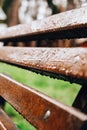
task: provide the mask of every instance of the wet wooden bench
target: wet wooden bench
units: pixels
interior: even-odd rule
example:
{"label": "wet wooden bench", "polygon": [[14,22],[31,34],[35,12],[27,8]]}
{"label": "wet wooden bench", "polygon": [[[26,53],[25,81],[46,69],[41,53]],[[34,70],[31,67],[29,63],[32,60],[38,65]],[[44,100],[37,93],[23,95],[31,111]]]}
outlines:
{"label": "wet wooden bench", "polygon": [[[9,64],[17,66],[43,75],[47,75],[51,77],[68,81],[72,83],[77,83],[82,85],[82,87],[76,98],[74,103],[73,103],[72,107],[67,106],[36,90],[26,86],[18,82],[3,74],[0,74],[0,96],[6,100],[9,103],[28,121],[39,130],[87,130],[87,114],[86,116],[87,110],[87,68],[87,48],[39,48],[7,47],[0,47],[0,61]],[[19,25],[12,27],[6,29],[0,32],[0,41],[5,42],[29,41],[33,40],[44,39],[66,39],[87,37],[87,7],[78,9],[66,12],[46,18],[47,19],[32,22],[31,25]],[[0,107],[0,130],[16,130],[18,129],[12,122],[4,111]]]}

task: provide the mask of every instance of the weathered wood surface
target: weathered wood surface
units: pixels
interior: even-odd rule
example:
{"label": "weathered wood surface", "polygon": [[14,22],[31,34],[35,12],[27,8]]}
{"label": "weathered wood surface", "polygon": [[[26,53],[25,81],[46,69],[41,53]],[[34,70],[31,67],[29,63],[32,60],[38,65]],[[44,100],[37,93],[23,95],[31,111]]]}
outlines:
{"label": "weathered wood surface", "polygon": [[[80,82],[84,80],[86,80],[87,82],[87,49],[85,48],[78,48],[78,51],[77,48],[39,48],[31,48],[13,47],[3,47],[1,48],[0,49],[0,61],[1,61],[12,64],[17,65],[30,70],[47,75],[59,78],[60,79],[66,80],[70,80],[70,82]],[[72,80],[75,79],[74,81]],[[65,76],[67,77],[64,77]]]}
{"label": "weathered wood surface", "polygon": [[2,74],[0,74],[0,95],[4,98],[20,113],[33,125],[39,130],[79,130],[83,125],[84,121],[86,121],[87,120],[87,116],[79,112],[73,108],[71,108],[60,103],[53,99],[29,87],[27,87],[17,82],[6,76]]}
{"label": "weathered wood surface", "polygon": [[87,37],[87,7],[83,7],[83,8],[76,9],[65,12],[55,15],[54,15],[42,20],[39,20],[35,21],[28,25],[26,24],[16,26],[6,29],[1,32],[0,33],[0,41],[19,41],[32,40],[48,38],[49,39],[64,39],[69,38],[67,39],[74,38]]}
{"label": "weathered wood surface", "polygon": [[13,122],[11,120],[1,108],[0,109],[0,130],[19,130],[15,125],[14,123],[13,125]]}

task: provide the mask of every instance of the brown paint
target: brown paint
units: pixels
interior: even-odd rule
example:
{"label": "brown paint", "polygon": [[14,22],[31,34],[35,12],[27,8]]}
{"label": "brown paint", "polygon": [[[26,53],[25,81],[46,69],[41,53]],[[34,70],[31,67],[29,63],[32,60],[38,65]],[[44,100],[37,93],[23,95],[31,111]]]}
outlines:
{"label": "brown paint", "polygon": [[0,95],[5,99],[21,114],[33,125],[39,130],[75,130],[79,130],[80,128],[83,124],[83,122],[87,120],[87,116],[81,113],[73,108],[66,106],[53,99],[29,87],[27,87],[17,82],[6,76],[2,74],[0,74],[0,81],[3,81],[1,82],[0,83]]}
{"label": "brown paint", "polygon": [[[28,25],[29,24],[21,24],[17,26],[11,27],[6,29],[1,32],[0,33],[0,41],[26,41],[40,39],[47,39],[45,38],[54,39],[65,39],[76,38],[87,37],[87,7],[83,7],[83,8],[76,9],[68,11],[54,15],[42,20],[39,20],[35,21]],[[39,38],[38,36],[39,34]]]}
{"label": "brown paint", "polygon": [[[83,130],[83,128],[87,129],[87,115],[84,114],[71,107],[66,106],[51,98],[29,87],[23,85],[2,74],[0,74],[0,96],[6,100],[8,102],[21,114],[33,125],[39,130]],[[40,73],[47,75],[56,77],[62,79],[64,75],[65,80],[69,80],[70,82],[73,78],[75,83],[78,79],[82,84],[84,84],[84,81],[87,82],[87,49],[85,48],[25,48],[3,47],[1,48],[0,49],[0,61],[7,63],[16,65]],[[51,39],[56,39],[54,38],[61,39],[87,37],[87,7],[85,7],[78,9],[69,11],[52,16],[42,20],[32,22],[30,25],[20,25],[9,28],[6,29],[1,32],[0,33],[0,41],[6,41],[4,42],[13,41],[21,41],[34,40],[38,39],[38,40],[46,38]],[[8,120],[7,116],[4,115],[1,109],[0,110],[0,120],[2,124],[1,123],[0,129],[3,130],[3,126],[4,126],[9,130],[11,129],[12,125],[12,123]],[[77,106],[81,100],[80,99],[84,98],[83,94],[82,93],[83,90],[81,90],[82,97],[78,95],[76,101],[75,101],[77,109],[79,107]],[[15,129],[13,130],[17,129],[13,126],[12,130]],[[86,108],[83,109],[86,111]],[[4,121],[6,121],[7,120],[6,124]]]}
{"label": "brown paint", "polygon": [[[39,70],[38,73],[42,72],[43,70],[43,75],[45,70],[49,75],[50,77],[50,72],[54,74],[55,74],[54,77],[59,74],[60,75],[71,77],[71,81],[74,78],[79,79],[83,79],[87,80],[87,49],[85,48],[39,48],[32,48],[12,47],[4,47],[0,48],[0,60],[4,62],[12,63],[12,64],[21,66],[22,67],[27,67],[29,69],[34,69]],[[59,75],[58,78],[60,78]],[[66,78],[65,78],[66,80],[68,79]]]}

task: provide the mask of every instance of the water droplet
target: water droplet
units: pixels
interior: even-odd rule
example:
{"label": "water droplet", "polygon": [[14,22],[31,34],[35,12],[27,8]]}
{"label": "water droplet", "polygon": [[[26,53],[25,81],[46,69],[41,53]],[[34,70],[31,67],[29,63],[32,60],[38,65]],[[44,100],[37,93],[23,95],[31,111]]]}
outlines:
{"label": "water droplet", "polygon": [[74,64],[78,62],[80,60],[80,56],[76,56],[73,61]]}

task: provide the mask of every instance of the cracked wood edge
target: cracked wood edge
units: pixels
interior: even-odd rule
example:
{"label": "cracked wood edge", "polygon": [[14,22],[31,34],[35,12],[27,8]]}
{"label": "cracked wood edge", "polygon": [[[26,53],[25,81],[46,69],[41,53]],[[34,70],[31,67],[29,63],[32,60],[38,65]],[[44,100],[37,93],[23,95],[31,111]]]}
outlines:
{"label": "cracked wood edge", "polygon": [[80,38],[87,37],[87,7],[81,7],[83,8],[75,9],[58,14],[51,16],[42,20],[38,20],[34,21],[30,24],[22,24],[12,27],[10,27],[6,29],[1,31],[0,34],[0,41],[11,41],[34,40],[47,38],[51,39],[53,38],[60,39],[64,39],[69,38],[67,39],[74,38]]}
{"label": "cracked wood edge", "polygon": [[52,130],[50,129],[59,130],[78,130],[82,127],[84,123],[87,119],[87,115],[81,113],[75,109],[62,104],[55,100],[29,87],[27,87],[16,81],[15,81],[8,77],[2,74],[0,74],[0,95],[6,100],[21,114],[34,126],[39,130]]}

